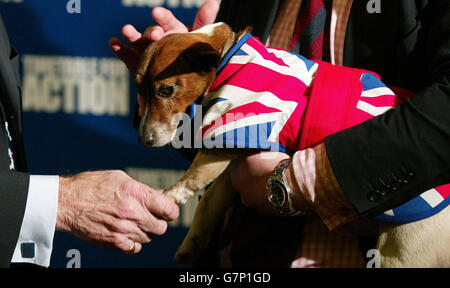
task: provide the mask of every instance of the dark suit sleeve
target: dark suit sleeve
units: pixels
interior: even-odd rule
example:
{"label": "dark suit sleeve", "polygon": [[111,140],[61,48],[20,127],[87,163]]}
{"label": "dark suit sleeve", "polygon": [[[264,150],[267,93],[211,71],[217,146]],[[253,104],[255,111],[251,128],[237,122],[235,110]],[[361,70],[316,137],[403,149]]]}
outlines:
{"label": "dark suit sleeve", "polygon": [[8,152],[8,147],[7,134],[4,123],[7,114],[9,117],[10,131],[13,135],[16,160],[16,168],[21,171],[26,171],[24,154],[22,145],[16,144],[21,142],[21,134],[16,127],[19,127],[18,120],[20,118],[16,111],[21,110],[11,108],[12,99],[19,100],[19,94],[17,74],[17,67],[11,62],[16,55],[10,46],[6,31],[0,16],[0,109],[0,216],[0,267],[6,267],[10,266],[10,262],[18,239],[25,209],[28,192],[29,178],[29,174],[24,172],[14,171],[9,171],[10,160]]}
{"label": "dark suit sleeve", "polygon": [[450,6],[447,1],[430,1],[423,22],[424,57],[426,62],[422,77],[429,85],[414,97],[382,115],[356,126],[330,136],[325,139],[326,150],[335,175],[342,188],[360,215],[364,217],[370,217],[380,214],[401,204],[436,186],[450,182]]}
{"label": "dark suit sleeve", "polygon": [[24,214],[28,191],[29,177],[29,173],[15,172],[11,172],[1,171],[0,174],[0,223],[0,267],[8,267],[12,258],[13,253],[18,240],[21,226]]}

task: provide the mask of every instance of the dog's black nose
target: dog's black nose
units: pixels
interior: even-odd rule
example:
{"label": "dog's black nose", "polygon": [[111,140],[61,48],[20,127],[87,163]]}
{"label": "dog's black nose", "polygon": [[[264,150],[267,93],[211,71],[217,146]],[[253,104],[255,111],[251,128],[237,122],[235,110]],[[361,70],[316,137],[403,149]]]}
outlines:
{"label": "dog's black nose", "polygon": [[153,135],[149,134],[145,134],[147,135],[139,135],[138,142],[143,145],[146,146],[153,146],[154,142],[154,138]]}

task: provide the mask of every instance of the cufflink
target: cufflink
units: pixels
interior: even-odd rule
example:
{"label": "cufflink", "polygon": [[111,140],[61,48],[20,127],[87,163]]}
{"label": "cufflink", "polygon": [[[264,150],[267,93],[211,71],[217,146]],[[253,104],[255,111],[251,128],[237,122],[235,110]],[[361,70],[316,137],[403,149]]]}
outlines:
{"label": "cufflink", "polygon": [[33,242],[22,242],[20,247],[21,251],[22,258],[32,259],[35,258],[35,243]]}

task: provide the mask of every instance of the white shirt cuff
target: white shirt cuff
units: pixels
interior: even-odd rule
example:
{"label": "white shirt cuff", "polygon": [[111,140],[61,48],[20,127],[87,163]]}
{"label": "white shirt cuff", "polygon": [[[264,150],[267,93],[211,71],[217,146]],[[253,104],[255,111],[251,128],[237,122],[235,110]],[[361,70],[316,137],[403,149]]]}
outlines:
{"label": "white shirt cuff", "polygon": [[40,176],[30,175],[29,187],[25,212],[18,241],[11,262],[14,263],[30,263],[47,267],[50,265],[50,261],[56,224],[58,200],[59,180],[59,176]]}

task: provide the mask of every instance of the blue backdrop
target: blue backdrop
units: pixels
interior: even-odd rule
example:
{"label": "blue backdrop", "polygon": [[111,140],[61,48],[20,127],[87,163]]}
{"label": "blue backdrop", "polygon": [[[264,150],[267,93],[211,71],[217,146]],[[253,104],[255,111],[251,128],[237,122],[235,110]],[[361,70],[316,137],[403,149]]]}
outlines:
{"label": "blue backdrop", "polygon": [[[150,15],[152,6],[161,5],[170,8],[181,21],[191,25],[196,11],[204,0],[0,0],[0,11],[9,34],[12,45],[17,49],[20,55],[24,116],[24,135],[30,172],[34,174],[71,174],[86,170],[111,169],[123,169],[133,177],[157,188],[162,188],[177,180],[190,163],[169,148],[143,148],[137,142],[137,131],[131,126],[136,102],[136,90],[131,77],[124,65],[115,58],[108,45],[109,37],[120,37],[121,26],[130,23],[142,31],[149,25],[155,24]],[[172,224],[164,236],[156,238],[137,255],[130,256],[120,252],[98,247],[80,240],[66,233],[56,232],[51,267],[172,267],[174,253],[184,236],[193,214],[195,203],[182,208],[180,219]]]}

